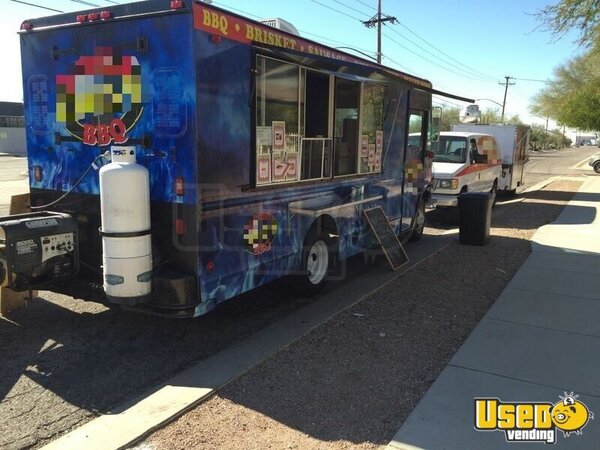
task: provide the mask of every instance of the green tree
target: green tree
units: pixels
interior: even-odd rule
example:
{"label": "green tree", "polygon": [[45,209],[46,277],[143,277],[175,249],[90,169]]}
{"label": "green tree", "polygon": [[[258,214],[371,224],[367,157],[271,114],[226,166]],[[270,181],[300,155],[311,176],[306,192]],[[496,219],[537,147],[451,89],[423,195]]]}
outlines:
{"label": "green tree", "polygon": [[600,98],[600,52],[592,50],[583,55],[575,57],[554,70],[554,78],[534,98],[531,109],[534,113],[544,117],[550,117],[565,125],[586,130],[595,130],[600,129],[600,116],[599,112]]}
{"label": "green tree", "polygon": [[544,29],[550,31],[554,34],[555,38],[560,39],[564,34],[573,29],[579,31],[579,44],[585,47],[592,47],[597,43],[600,35],[600,0],[562,0],[558,2],[547,6],[537,12],[536,17]]}
{"label": "green tree", "polygon": [[442,114],[440,124],[440,131],[449,131],[453,128],[451,126],[454,124],[460,123],[459,117],[461,108],[457,107],[448,107],[442,106]]}
{"label": "green tree", "polygon": [[534,123],[531,128],[531,133],[529,143],[531,149],[535,150],[552,148],[557,149],[562,148],[571,144],[571,140],[564,135],[561,130],[557,128],[553,130],[546,131],[545,127]]}

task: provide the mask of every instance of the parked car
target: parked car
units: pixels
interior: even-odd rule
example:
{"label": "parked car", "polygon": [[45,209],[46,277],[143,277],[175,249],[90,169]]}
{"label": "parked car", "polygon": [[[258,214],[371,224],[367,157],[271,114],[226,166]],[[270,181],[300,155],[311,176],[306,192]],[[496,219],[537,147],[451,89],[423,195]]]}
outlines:
{"label": "parked car", "polygon": [[592,156],[589,160],[588,164],[593,167],[593,168],[596,173],[600,173],[600,153],[596,153],[596,154]]}

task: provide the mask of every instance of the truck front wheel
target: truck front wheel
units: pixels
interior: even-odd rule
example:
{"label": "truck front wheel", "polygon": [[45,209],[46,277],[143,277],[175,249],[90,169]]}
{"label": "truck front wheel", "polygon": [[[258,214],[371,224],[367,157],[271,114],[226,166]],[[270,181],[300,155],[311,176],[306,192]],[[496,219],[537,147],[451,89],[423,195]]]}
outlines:
{"label": "truck front wheel", "polygon": [[426,203],[424,199],[421,199],[418,204],[414,219],[414,224],[410,239],[412,241],[417,241],[421,239],[424,232],[426,216],[425,215],[425,205]]}
{"label": "truck front wheel", "polygon": [[593,166],[593,168],[596,173],[600,173],[600,161],[596,161]]}

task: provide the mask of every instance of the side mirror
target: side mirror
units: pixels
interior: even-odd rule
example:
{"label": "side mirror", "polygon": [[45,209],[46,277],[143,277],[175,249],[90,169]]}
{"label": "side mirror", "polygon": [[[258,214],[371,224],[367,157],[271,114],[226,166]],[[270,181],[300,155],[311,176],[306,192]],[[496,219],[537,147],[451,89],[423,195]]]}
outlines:
{"label": "side mirror", "polygon": [[442,111],[441,107],[432,107],[431,131],[430,129],[431,142],[438,142],[442,115]]}

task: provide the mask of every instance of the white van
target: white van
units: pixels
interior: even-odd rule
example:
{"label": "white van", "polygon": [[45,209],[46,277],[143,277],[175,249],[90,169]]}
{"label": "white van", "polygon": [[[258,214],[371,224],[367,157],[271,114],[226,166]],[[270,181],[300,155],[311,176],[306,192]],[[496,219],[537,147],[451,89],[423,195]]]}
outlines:
{"label": "white van", "polygon": [[502,161],[502,177],[499,181],[498,190],[513,195],[516,193],[517,188],[524,185],[525,165],[529,160],[528,152],[530,133],[531,130],[529,126],[521,124],[516,125],[512,124],[456,124],[452,126],[452,131],[471,132],[488,134],[494,136],[499,146],[499,157]]}
{"label": "white van", "polygon": [[493,194],[495,204],[495,197],[502,174],[502,162],[499,158],[498,145],[494,137],[487,134],[468,132],[441,132],[437,143],[432,143],[432,149],[435,155],[433,159],[433,173],[434,179],[431,203],[438,207],[455,207],[458,203],[458,195],[464,192],[489,192]]}

